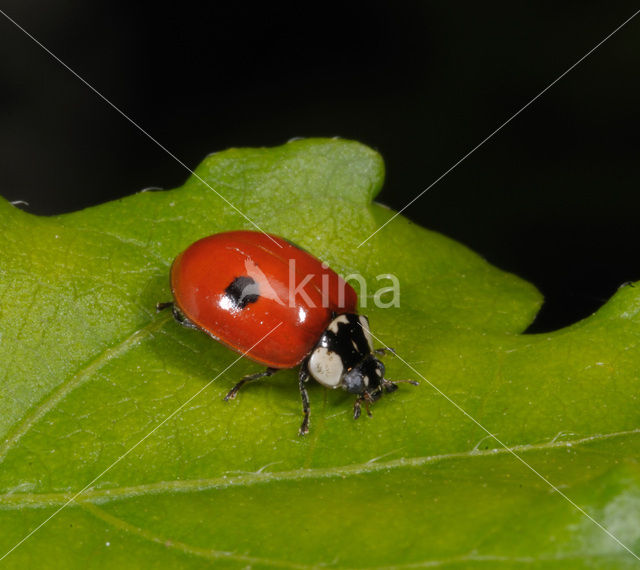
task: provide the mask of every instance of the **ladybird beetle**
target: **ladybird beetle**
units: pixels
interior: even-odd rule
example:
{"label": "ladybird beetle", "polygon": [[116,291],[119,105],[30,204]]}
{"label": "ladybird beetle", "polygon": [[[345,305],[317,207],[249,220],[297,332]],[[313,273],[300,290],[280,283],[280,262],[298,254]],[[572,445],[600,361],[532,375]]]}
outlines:
{"label": "ladybird beetle", "polygon": [[411,381],[391,381],[385,378],[385,367],[377,357],[393,349],[374,349],[367,316],[357,315],[357,295],[351,286],[325,264],[307,252],[282,238],[253,231],[232,231],[212,235],[197,241],[176,257],[171,267],[170,282],[174,302],[157,304],[158,311],[171,307],[175,320],[182,325],[200,330],[232,349],[267,367],[265,371],[242,378],[223,399],[232,400],[244,384],[299,365],[299,386],[303,409],[303,420],[299,431],[301,435],[308,433],[310,408],[306,385],[310,376],[327,388],[341,388],[357,396],[354,406],[354,419],[359,418],[363,402],[370,416],[369,405],[379,399],[383,392],[391,392],[397,389],[397,382],[418,383]]}

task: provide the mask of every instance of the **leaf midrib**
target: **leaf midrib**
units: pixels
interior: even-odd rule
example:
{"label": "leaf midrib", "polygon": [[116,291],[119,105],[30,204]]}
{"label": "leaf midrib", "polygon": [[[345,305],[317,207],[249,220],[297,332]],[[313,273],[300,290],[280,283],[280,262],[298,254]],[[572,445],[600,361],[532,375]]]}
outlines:
{"label": "leaf midrib", "polygon": [[[446,461],[504,455],[515,453],[521,456],[528,453],[559,448],[570,448],[598,441],[636,435],[640,435],[640,428],[637,429],[589,436],[571,440],[555,441],[556,437],[549,442],[514,446],[508,449],[503,447],[481,450],[473,449],[469,451],[412,458],[403,458],[382,462],[371,462],[322,468],[300,469],[277,472],[265,472],[261,471],[206,479],[163,481],[154,483],[87,491],[73,501],[79,504],[100,504],[148,495],[195,492],[285,481],[299,481],[307,479],[338,478],[395,469],[417,467]],[[61,493],[6,493],[0,496],[0,510],[14,510],[22,508],[44,508],[65,505],[78,491],[71,491]]]}

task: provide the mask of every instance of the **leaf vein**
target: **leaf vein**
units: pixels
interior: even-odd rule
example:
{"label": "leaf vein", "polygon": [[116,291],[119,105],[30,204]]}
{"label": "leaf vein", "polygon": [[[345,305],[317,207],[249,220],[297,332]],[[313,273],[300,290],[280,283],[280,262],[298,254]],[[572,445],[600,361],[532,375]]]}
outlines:
{"label": "leaf vein", "polygon": [[[337,478],[409,467],[419,467],[450,460],[506,455],[510,453],[507,449],[501,447],[485,450],[475,450],[430,456],[398,459],[385,462],[372,462],[323,468],[301,469],[277,472],[267,472],[261,471],[233,476],[224,475],[217,478],[167,481],[123,487],[88,490],[74,501],[79,505],[100,504],[148,495],[156,495],[168,493],[185,493],[254,485],[274,482],[310,479]],[[0,510],[13,510],[23,508],[42,508],[65,504],[75,493],[73,492],[62,492],[58,493],[6,493],[0,496]],[[552,440],[548,442],[514,446],[509,448],[519,454],[562,448],[572,448],[598,441],[630,436],[640,435],[640,428],[606,434],[598,434],[578,439],[560,441]]]}
{"label": "leaf vein", "polygon": [[167,548],[174,549],[186,554],[199,556],[211,560],[227,559],[250,564],[261,564],[286,568],[306,570],[314,567],[291,562],[257,557],[226,551],[204,548],[157,535],[148,529],[139,527],[109,513],[94,505],[84,504],[83,508],[105,523],[117,529],[139,537]]}
{"label": "leaf vein", "polygon": [[0,464],[4,461],[7,455],[41,418],[53,409],[73,391],[88,381],[94,373],[112,360],[122,355],[146,338],[151,336],[164,324],[169,320],[169,315],[163,315],[137,330],[119,343],[104,350],[90,362],[66,380],[50,393],[28,414],[16,425],[0,447]]}

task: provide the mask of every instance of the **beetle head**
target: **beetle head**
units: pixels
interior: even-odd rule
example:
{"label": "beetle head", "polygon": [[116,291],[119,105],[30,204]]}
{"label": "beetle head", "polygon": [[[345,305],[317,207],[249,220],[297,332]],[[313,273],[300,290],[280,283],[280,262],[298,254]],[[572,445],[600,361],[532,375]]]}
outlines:
{"label": "beetle head", "polygon": [[371,354],[368,354],[364,359],[345,374],[343,380],[343,386],[346,391],[350,393],[363,395],[367,392],[373,401],[377,400],[381,394],[381,389],[384,380],[385,368],[383,363]]}

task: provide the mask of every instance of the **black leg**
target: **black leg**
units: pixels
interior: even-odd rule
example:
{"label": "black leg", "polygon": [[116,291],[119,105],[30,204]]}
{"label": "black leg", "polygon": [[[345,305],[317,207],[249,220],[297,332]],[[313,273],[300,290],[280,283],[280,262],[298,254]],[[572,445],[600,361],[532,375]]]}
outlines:
{"label": "black leg", "polygon": [[383,356],[389,353],[390,354],[394,356],[396,356],[396,354],[395,349],[387,347],[388,348],[379,348],[374,350],[374,354],[378,355]]}
{"label": "black leg", "polygon": [[361,397],[357,397],[355,401],[354,406],[354,410],[353,419],[356,420],[360,417],[361,413],[361,403],[365,400]]}
{"label": "black leg", "polygon": [[243,385],[247,383],[264,377],[268,377],[272,375],[280,369],[274,368],[268,368],[264,371],[251,375],[246,376],[239,381],[227,394],[224,398],[225,402],[226,401],[236,398],[237,393]]}
{"label": "black leg", "polygon": [[368,417],[372,417],[372,413],[370,409],[370,404],[374,402],[377,398],[373,396],[367,392],[362,395],[358,396],[354,404],[354,420],[356,420],[360,417],[361,413],[361,406],[363,402],[367,413]]}
{"label": "black leg", "polygon": [[370,417],[372,417],[372,413],[370,409],[370,405],[380,397],[381,393],[376,394],[378,395],[373,395],[365,391],[364,396],[364,402],[367,414]]}
{"label": "black leg", "polygon": [[163,302],[161,303],[157,303],[156,307],[156,311],[159,312],[165,309],[170,308],[172,309],[173,316],[176,321],[184,327],[193,329],[200,330],[200,327],[188,319],[176,305],[172,302]]}
{"label": "black leg", "polygon": [[300,367],[299,376],[299,388],[302,400],[303,414],[303,420],[299,431],[299,435],[306,435],[309,431],[309,424],[310,408],[308,394],[305,385],[309,377],[309,373],[306,366],[306,362],[303,362]]}
{"label": "black leg", "polygon": [[383,383],[389,382],[390,383],[395,384],[393,385],[400,383],[408,383],[418,387],[419,383],[419,382],[412,380],[405,379],[397,380],[390,380],[384,379]]}
{"label": "black leg", "polygon": [[384,381],[382,385],[383,389],[384,389],[385,393],[391,393],[397,390],[398,388],[397,384],[391,381]]}
{"label": "black leg", "polygon": [[386,393],[390,393],[396,391],[398,388],[397,383],[408,383],[418,387],[419,383],[417,381],[409,380],[392,380],[384,379],[382,382],[382,386]]}

